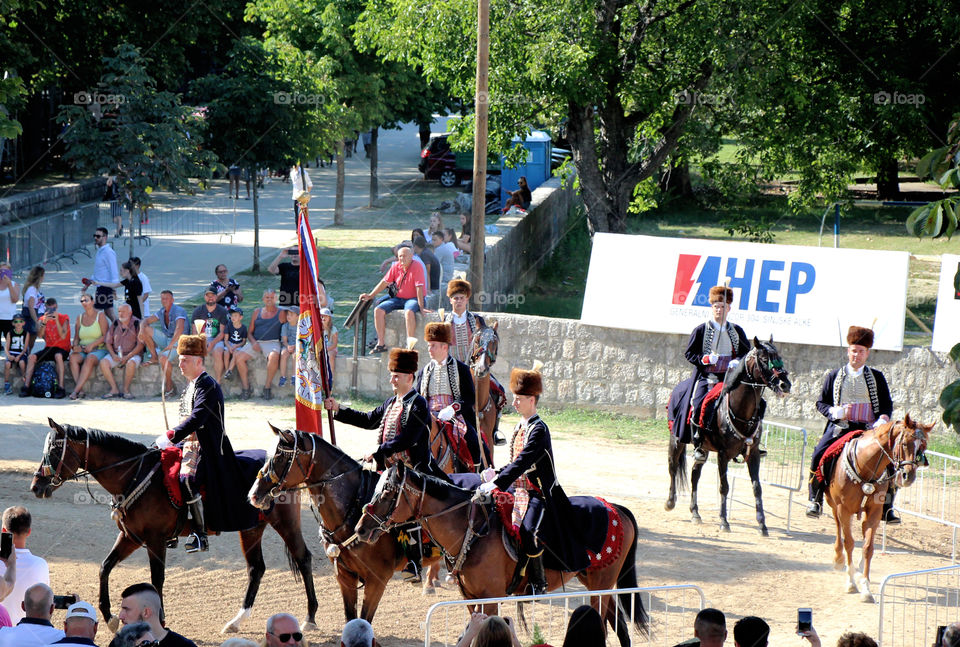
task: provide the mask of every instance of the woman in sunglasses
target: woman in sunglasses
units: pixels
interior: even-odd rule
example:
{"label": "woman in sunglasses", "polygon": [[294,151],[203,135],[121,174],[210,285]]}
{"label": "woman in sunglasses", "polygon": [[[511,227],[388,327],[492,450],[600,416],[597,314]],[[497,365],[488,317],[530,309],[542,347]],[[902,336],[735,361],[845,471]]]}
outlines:
{"label": "woman in sunglasses", "polygon": [[130,623],[121,628],[110,643],[108,647],[158,647],[159,644],[151,632],[150,624],[143,622]]}

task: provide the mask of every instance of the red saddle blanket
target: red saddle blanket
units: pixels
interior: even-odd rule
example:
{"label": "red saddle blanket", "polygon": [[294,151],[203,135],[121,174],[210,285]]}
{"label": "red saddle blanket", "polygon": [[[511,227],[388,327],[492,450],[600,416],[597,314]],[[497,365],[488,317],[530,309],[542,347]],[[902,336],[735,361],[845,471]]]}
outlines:
{"label": "red saddle blanket", "polygon": [[182,454],[181,448],[177,446],[171,446],[161,451],[161,469],[163,473],[163,482],[170,500],[175,506],[180,507],[184,504],[180,485],[179,476]]}
{"label": "red saddle blanket", "polygon": [[441,428],[447,439],[462,464],[469,466],[473,466],[473,458],[470,452],[465,438],[458,434],[454,425],[452,422],[445,422],[438,419],[437,423]]}
{"label": "red saddle blanket", "polygon": [[827,449],[819,461],[815,476],[819,482],[826,482],[828,473],[833,470],[824,471],[825,465],[832,465],[837,458],[841,455],[847,443],[863,434],[863,430],[854,430],[843,435],[834,441]]}
{"label": "red saddle blanket", "polygon": [[694,411],[692,407],[689,413],[688,422],[692,422],[698,426],[702,427],[704,419],[709,406],[719,399],[723,386],[723,382],[717,382],[709,391],[702,402],[698,417],[694,420]]}

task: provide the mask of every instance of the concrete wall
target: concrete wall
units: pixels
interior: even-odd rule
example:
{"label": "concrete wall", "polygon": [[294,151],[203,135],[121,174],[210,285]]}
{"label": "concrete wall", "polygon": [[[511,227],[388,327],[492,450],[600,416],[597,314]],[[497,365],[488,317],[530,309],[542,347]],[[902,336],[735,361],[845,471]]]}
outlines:
{"label": "concrete wall", "polygon": [[63,183],[44,188],[0,198],[0,226],[58,212],[82,203],[100,201],[105,189],[105,178],[100,177],[69,183]]}

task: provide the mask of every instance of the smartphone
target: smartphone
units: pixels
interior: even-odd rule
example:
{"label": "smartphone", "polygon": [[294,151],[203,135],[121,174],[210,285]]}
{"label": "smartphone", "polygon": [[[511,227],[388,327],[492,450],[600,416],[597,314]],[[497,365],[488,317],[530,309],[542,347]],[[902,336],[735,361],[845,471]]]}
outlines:
{"label": "smartphone", "polygon": [[292,255],[296,255],[300,252],[298,247],[292,247],[287,250],[288,254]]}
{"label": "smartphone", "polygon": [[59,609],[67,609],[71,605],[77,602],[77,595],[65,595],[61,596],[55,595],[54,598],[54,608]]}
{"label": "smartphone", "polygon": [[9,558],[12,553],[13,547],[13,536],[11,532],[3,532],[0,536],[0,558],[5,559]]}
{"label": "smartphone", "polygon": [[945,633],[947,629],[947,626],[938,626],[936,641],[934,644],[934,647],[940,647],[943,643],[943,638]]}
{"label": "smartphone", "polygon": [[806,632],[810,630],[812,626],[812,608],[799,608],[798,613],[797,632],[798,634]]}

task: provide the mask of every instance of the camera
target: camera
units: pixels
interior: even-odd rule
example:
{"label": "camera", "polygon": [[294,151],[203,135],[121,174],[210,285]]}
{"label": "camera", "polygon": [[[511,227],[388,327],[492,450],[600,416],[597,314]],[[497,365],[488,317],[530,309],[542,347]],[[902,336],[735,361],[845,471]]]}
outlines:
{"label": "camera", "polygon": [[810,630],[812,626],[812,608],[799,608],[798,611],[797,634],[801,634]]}
{"label": "camera", "polygon": [[3,532],[0,536],[0,558],[5,559],[9,558],[12,553],[13,547],[13,535],[9,532]]}
{"label": "camera", "polygon": [[71,605],[77,602],[77,595],[54,595],[54,609],[67,609]]}

